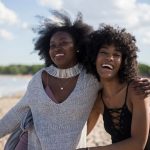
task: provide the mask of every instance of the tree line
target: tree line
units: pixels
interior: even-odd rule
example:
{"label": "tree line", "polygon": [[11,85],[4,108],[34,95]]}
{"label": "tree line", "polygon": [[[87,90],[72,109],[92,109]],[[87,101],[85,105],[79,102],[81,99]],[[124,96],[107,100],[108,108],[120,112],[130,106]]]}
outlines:
{"label": "tree line", "polygon": [[15,75],[22,74],[20,75],[34,74],[43,67],[45,66],[41,65],[37,64],[39,65],[12,65],[4,66],[0,66],[0,74],[4,74]]}
{"label": "tree line", "polygon": [[141,64],[141,62],[138,67],[139,69],[139,73],[141,76],[145,76],[150,78],[150,66],[145,64]]}
{"label": "tree line", "polygon": [[[0,66],[0,74],[4,74],[15,75],[21,74],[23,75],[32,74],[32,75],[42,68],[43,66],[44,68],[44,65],[40,65],[39,64],[35,65],[12,65],[4,66]],[[145,64],[141,64],[140,62],[139,67],[139,74],[142,76],[150,77],[150,66]]]}

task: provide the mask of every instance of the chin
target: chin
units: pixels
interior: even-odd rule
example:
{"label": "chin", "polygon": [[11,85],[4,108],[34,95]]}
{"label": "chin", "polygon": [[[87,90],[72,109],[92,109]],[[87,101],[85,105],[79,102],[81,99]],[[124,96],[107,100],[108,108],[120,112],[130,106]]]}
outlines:
{"label": "chin", "polygon": [[103,80],[111,80],[116,77],[112,76],[114,75],[109,74],[105,75],[100,75],[100,79]]}

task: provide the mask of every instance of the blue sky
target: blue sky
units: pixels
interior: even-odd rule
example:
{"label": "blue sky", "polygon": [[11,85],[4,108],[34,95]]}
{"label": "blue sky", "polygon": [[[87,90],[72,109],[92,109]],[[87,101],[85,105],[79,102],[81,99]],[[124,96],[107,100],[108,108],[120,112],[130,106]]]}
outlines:
{"label": "blue sky", "polygon": [[36,35],[32,32],[31,28],[37,25],[38,21],[35,15],[42,15],[48,17],[50,16],[48,9],[65,9],[70,13],[72,18],[76,15],[78,11],[82,12],[85,21],[94,26],[95,30],[97,28],[99,23],[107,23],[113,25],[119,25],[120,27],[124,27],[135,36],[137,40],[137,44],[140,48],[140,52],[138,52],[138,61],[146,64],[150,65],[150,4],[149,0],[104,0],[106,1],[98,0],[0,0],[0,65],[19,64],[42,64],[44,61],[39,60],[39,56],[34,52],[34,46],[32,40]]}

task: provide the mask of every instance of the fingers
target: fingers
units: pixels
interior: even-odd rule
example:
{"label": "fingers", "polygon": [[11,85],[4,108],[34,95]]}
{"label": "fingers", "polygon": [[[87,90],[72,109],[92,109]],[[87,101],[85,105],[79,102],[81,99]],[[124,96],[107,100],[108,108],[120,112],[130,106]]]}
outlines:
{"label": "fingers", "polygon": [[145,83],[143,82],[148,83],[150,84],[150,80],[146,78],[137,78],[135,79],[131,82],[136,83]]}
{"label": "fingers", "polygon": [[143,96],[145,97],[150,96],[150,80],[147,78],[137,78],[133,80],[130,85],[133,86],[131,87],[135,89],[135,93],[138,95]]}
{"label": "fingers", "polygon": [[146,85],[145,83],[145,86],[141,86],[141,90],[142,88],[143,90],[148,92],[149,90],[150,92],[150,85]]}
{"label": "fingers", "polygon": [[131,82],[131,86],[134,87],[141,87],[139,86],[146,88],[144,89],[150,90],[150,80],[149,80],[145,78],[144,79],[140,80],[142,79],[136,79]]}
{"label": "fingers", "polygon": [[135,89],[135,93],[138,95],[144,95],[142,96],[146,97],[150,95],[150,85],[145,84],[144,86],[143,84],[139,86],[140,85],[135,84],[137,85],[133,84],[130,86],[133,86],[131,87]]}

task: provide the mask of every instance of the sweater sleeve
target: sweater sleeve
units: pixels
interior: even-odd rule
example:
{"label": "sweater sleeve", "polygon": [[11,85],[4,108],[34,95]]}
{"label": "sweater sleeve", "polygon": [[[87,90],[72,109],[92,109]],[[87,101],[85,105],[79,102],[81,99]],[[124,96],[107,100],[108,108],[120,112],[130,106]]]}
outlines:
{"label": "sweater sleeve", "polygon": [[21,121],[28,111],[29,109],[29,102],[30,88],[28,87],[30,87],[28,84],[27,90],[25,94],[21,100],[12,108],[8,111],[4,117],[0,119],[0,138],[12,132],[17,128]]}

